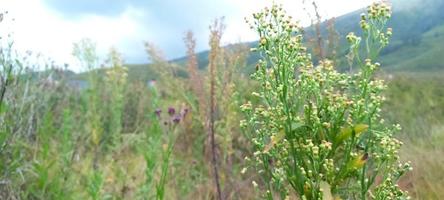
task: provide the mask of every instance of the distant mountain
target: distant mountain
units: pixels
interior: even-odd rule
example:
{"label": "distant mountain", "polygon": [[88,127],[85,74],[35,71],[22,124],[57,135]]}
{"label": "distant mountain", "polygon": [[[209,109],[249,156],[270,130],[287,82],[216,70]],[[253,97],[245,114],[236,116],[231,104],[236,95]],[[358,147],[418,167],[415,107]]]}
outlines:
{"label": "distant mountain", "polygon": [[[435,70],[444,69],[444,0],[392,0],[393,11],[392,16],[387,26],[393,28],[393,36],[388,47],[386,47],[382,53],[380,58],[386,70],[418,71],[419,70]],[[364,8],[336,18],[334,26],[340,37],[339,56],[344,56],[347,52],[347,46],[345,40],[345,36],[350,32],[360,33],[360,28],[359,26],[360,14],[366,10]],[[197,54],[200,69],[208,66],[208,51],[204,51]],[[253,66],[257,61],[259,57],[257,54],[251,54],[248,60],[248,65]],[[322,23],[322,32],[323,38],[327,38],[327,22]],[[313,34],[313,28],[309,27],[305,29],[306,38]],[[178,59],[173,60],[172,62],[185,63],[187,59],[186,56]],[[246,43],[251,47],[255,47],[257,42]]]}
{"label": "distant mountain", "polygon": [[[393,0],[392,3],[393,10],[392,17],[389,21],[388,26],[393,28],[393,36],[388,47],[385,48],[381,55],[381,60],[387,70],[404,70],[411,71],[444,69],[444,60],[442,56],[444,55],[444,0]],[[336,27],[340,35],[344,36],[349,32],[359,32],[359,14],[363,11],[358,11],[338,18],[336,22]]]}
{"label": "distant mountain", "polygon": [[[411,71],[416,72],[420,71],[427,72],[431,72],[439,70],[444,71],[444,0],[391,0],[393,10],[392,17],[387,26],[393,28],[393,36],[388,47],[383,50],[379,59],[382,63],[384,70],[389,71],[407,72]],[[354,32],[360,35],[360,26],[359,28],[360,14],[366,10],[361,9],[336,18],[334,26],[340,37],[337,57],[344,57],[348,52],[348,46],[345,40],[345,36],[350,32]],[[150,64],[129,64],[129,80],[136,80],[145,81],[156,78],[157,74]],[[254,66],[259,58],[259,54],[251,53],[247,61],[247,67],[243,72],[250,73],[254,71]],[[207,68],[209,51],[202,51],[197,54],[199,69]],[[313,38],[314,32],[314,27],[307,27],[304,31],[305,38]],[[188,57],[182,57],[169,61],[183,66],[186,62]],[[327,31],[327,22],[323,22],[321,25],[322,38],[328,38]],[[86,73],[73,75],[72,78],[85,80]],[[187,76],[185,67],[178,69],[180,76]],[[347,68],[347,63],[343,60],[339,62],[339,68]],[[244,44],[250,47],[256,47],[258,42],[250,42]],[[224,48],[231,48],[231,46],[227,46]]]}

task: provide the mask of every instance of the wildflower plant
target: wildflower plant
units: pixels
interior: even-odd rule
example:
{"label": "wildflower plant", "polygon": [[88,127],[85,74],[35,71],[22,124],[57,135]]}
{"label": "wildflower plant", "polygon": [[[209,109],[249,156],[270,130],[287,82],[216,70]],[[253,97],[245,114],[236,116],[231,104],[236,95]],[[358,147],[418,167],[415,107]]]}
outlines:
{"label": "wildflower plant", "polygon": [[123,65],[123,61],[119,52],[115,49],[111,49],[109,57],[109,60],[112,67],[106,72],[105,82],[107,86],[109,97],[109,118],[109,122],[108,129],[109,134],[104,136],[104,140],[109,144],[115,145],[119,138],[122,130],[122,117],[124,102],[124,92],[126,88],[127,83],[128,69]]}
{"label": "wildflower plant", "polygon": [[[179,112],[177,112],[175,108],[169,107],[167,111],[168,116],[162,119],[162,114],[161,110],[156,110],[155,114],[158,119],[155,123],[163,122],[164,130],[162,133],[166,136],[165,141],[160,141],[164,143],[162,143],[162,157],[160,163],[160,177],[156,186],[156,199],[160,200],[165,198],[165,186],[168,180],[167,177],[169,171],[170,165],[170,161],[174,147],[177,137],[177,127],[181,121],[185,118],[188,113],[188,109],[186,107]],[[159,124],[153,126],[159,126]]]}
{"label": "wildflower plant", "polygon": [[263,179],[263,184],[254,183],[255,187],[264,192],[265,199],[287,199],[296,195],[301,199],[407,199],[408,195],[397,186],[397,180],[411,168],[408,163],[400,163],[398,151],[402,143],[393,137],[394,133],[400,130],[399,125],[387,125],[381,117],[381,105],[384,101],[382,94],[385,88],[383,81],[376,78],[375,73],[381,65],[375,61],[381,49],[386,46],[391,35],[391,29],[386,29],[385,25],[390,16],[390,8],[381,2],[369,6],[368,13],[361,16],[362,39],[351,32],[346,38],[350,45],[349,64],[358,68],[347,73],[337,71],[330,60],[321,60],[316,67],[311,61],[311,57],[302,43],[301,27],[287,16],[281,6],[275,5],[253,15],[253,19],[250,23],[252,29],[256,30],[260,37],[258,47],[251,50],[260,52],[262,58],[258,63],[253,78],[260,83],[260,90],[252,93],[260,102],[256,104],[248,102],[241,107],[248,119],[241,121],[241,126],[252,132],[249,136],[255,150],[252,158],[248,158]]}
{"label": "wildflower plant", "polygon": [[149,114],[150,125],[147,128],[143,144],[140,146],[142,151],[146,166],[144,171],[145,175],[145,181],[140,187],[139,195],[141,199],[159,199],[157,200],[165,199],[165,187],[168,182],[168,173],[170,170],[171,165],[170,161],[173,155],[173,151],[175,146],[180,128],[181,122],[187,117],[189,110],[188,108],[177,110],[173,107],[169,107],[163,110],[159,108],[158,109],[160,97],[157,88],[153,86],[150,89],[152,107],[157,109],[153,112]]}

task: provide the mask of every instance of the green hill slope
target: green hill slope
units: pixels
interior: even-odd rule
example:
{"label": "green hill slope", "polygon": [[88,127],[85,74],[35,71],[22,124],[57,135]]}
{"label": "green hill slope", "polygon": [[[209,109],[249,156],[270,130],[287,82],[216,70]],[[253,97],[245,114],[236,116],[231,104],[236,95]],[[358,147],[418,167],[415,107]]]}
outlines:
{"label": "green hill slope", "polygon": [[[408,71],[420,71],[424,72],[444,70],[444,0],[392,0],[393,13],[388,25],[392,28],[394,33],[389,46],[385,48],[381,54],[380,60],[382,63],[385,71],[395,71],[399,72]],[[348,52],[348,47],[344,37],[350,32],[360,33],[359,25],[360,15],[363,11],[363,9],[346,14],[335,19],[335,28],[339,35],[338,57],[344,57]],[[148,64],[128,64],[129,70],[129,80],[136,80],[145,81],[156,78],[156,71]],[[242,71],[247,74],[254,71],[254,66],[260,56],[253,53],[249,55],[247,62],[248,67]],[[200,69],[207,68],[209,51],[202,51],[197,54],[198,64]],[[307,27],[304,31],[305,38],[313,38],[314,31],[313,27]],[[184,66],[187,60],[186,56],[169,61],[179,65]],[[323,38],[328,38],[327,31],[327,22],[321,23],[321,32]],[[348,68],[347,63],[343,60],[339,62],[339,68]],[[74,79],[82,79],[85,75],[85,73],[74,75]],[[180,71],[181,76],[186,76],[186,69],[183,67]],[[257,42],[244,43],[250,47],[255,47]],[[230,44],[224,48],[231,48]]]}
{"label": "green hill slope", "polygon": [[[416,71],[444,69],[444,48],[444,1],[440,0],[393,0],[393,14],[388,26],[393,28],[394,32],[390,45],[383,51],[380,59],[383,63],[386,70]],[[335,23],[335,27],[340,36],[339,56],[344,56],[347,52],[347,46],[345,40],[345,35],[350,32],[360,32],[359,24],[360,14],[364,10],[358,10],[336,18]],[[208,63],[208,51],[204,51],[197,54],[200,68],[204,68]],[[252,71],[252,67],[259,57],[257,54],[251,54],[248,60],[250,67],[248,71]],[[306,37],[313,37],[313,28],[309,27],[305,29]],[[327,38],[326,23],[322,23],[322,32],[323,38]],[[173,62],[184,63],[187,58],[183,57],[178,59],[173,60]],[[246,44],[252,47],[256,46],[257,42],[251,42]],[[339,62],[344,64],[346,62]]]}

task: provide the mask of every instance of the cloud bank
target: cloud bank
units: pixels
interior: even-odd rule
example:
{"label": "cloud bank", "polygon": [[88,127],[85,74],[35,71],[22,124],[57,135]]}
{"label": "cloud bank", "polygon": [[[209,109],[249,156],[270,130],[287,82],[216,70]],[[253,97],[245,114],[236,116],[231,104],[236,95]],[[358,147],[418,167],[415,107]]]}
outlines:
{"label": "cloud bank", "polygon": [[[87,37],[97,42],[99,54],[105,56],[111,46],[115,47],[123,53],[126,63],[143,63],[148,62],[143,45],[143,41],[149,41],[157,45],[164,53],[168,59],[184,56],[185,50],[182,39],[185,31],[192,30],[197,38],[197,51],[208,49],[208,25],[216,18],[224,16],[227,27],[223,40],[225,44],[241,41],[251,41],[257,39],[254,32],[249,29],[242,19],[263,7],[272,4],[269,0],[131,0],[78,0],[74,1],[54,0],[6,0],[6,8],[16,20],[13,24],[14,36],[19,47],[41,52],[61,62],[74,63],[71,53],[72,43]],[[343,0],[334,1],[326,0],[318,0],[321,13],[325,18],[341,15],[369,4],[372,0],[351,1]],[[302,1],[283,0],[277,2],[282,3],[291,15],[298,19],[305,25],[310,24],[307,15],[302,8]]]}

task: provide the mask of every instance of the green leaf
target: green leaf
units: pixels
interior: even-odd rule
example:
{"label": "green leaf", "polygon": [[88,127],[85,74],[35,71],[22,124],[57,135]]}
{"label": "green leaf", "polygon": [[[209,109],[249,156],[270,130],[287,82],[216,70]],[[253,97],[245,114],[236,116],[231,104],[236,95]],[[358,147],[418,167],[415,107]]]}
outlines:
{"label": "green leaf", "polygon": [[0,107],[0,114],[6,113],[8,109],[7,104],[5,102],[1,102]]}
{"label": "green leaf", "polygon": [[297,136],[295,135],[302,134],[310,130],[310,127],[301,123],[293,122],[291,125],[291,134],[287,136],[289,140],[290,139],[293,139]]}
{"label": "green leaf", "polygon": [[293,122],[291,124],[291,131],[294,132],[298,131],[298,130],[305,125],[301,124],[303,123]]}
{"label": "green leaf", "polygon": [[364,132],[368,129],[368,125],[364,124],[358,124],[352,127],[348,127],[342,128],[340,132],[336,137],[336,141],[337,143],[341,143],[347,139],[354,135],[356,137],[360,135],[360,134]]}

